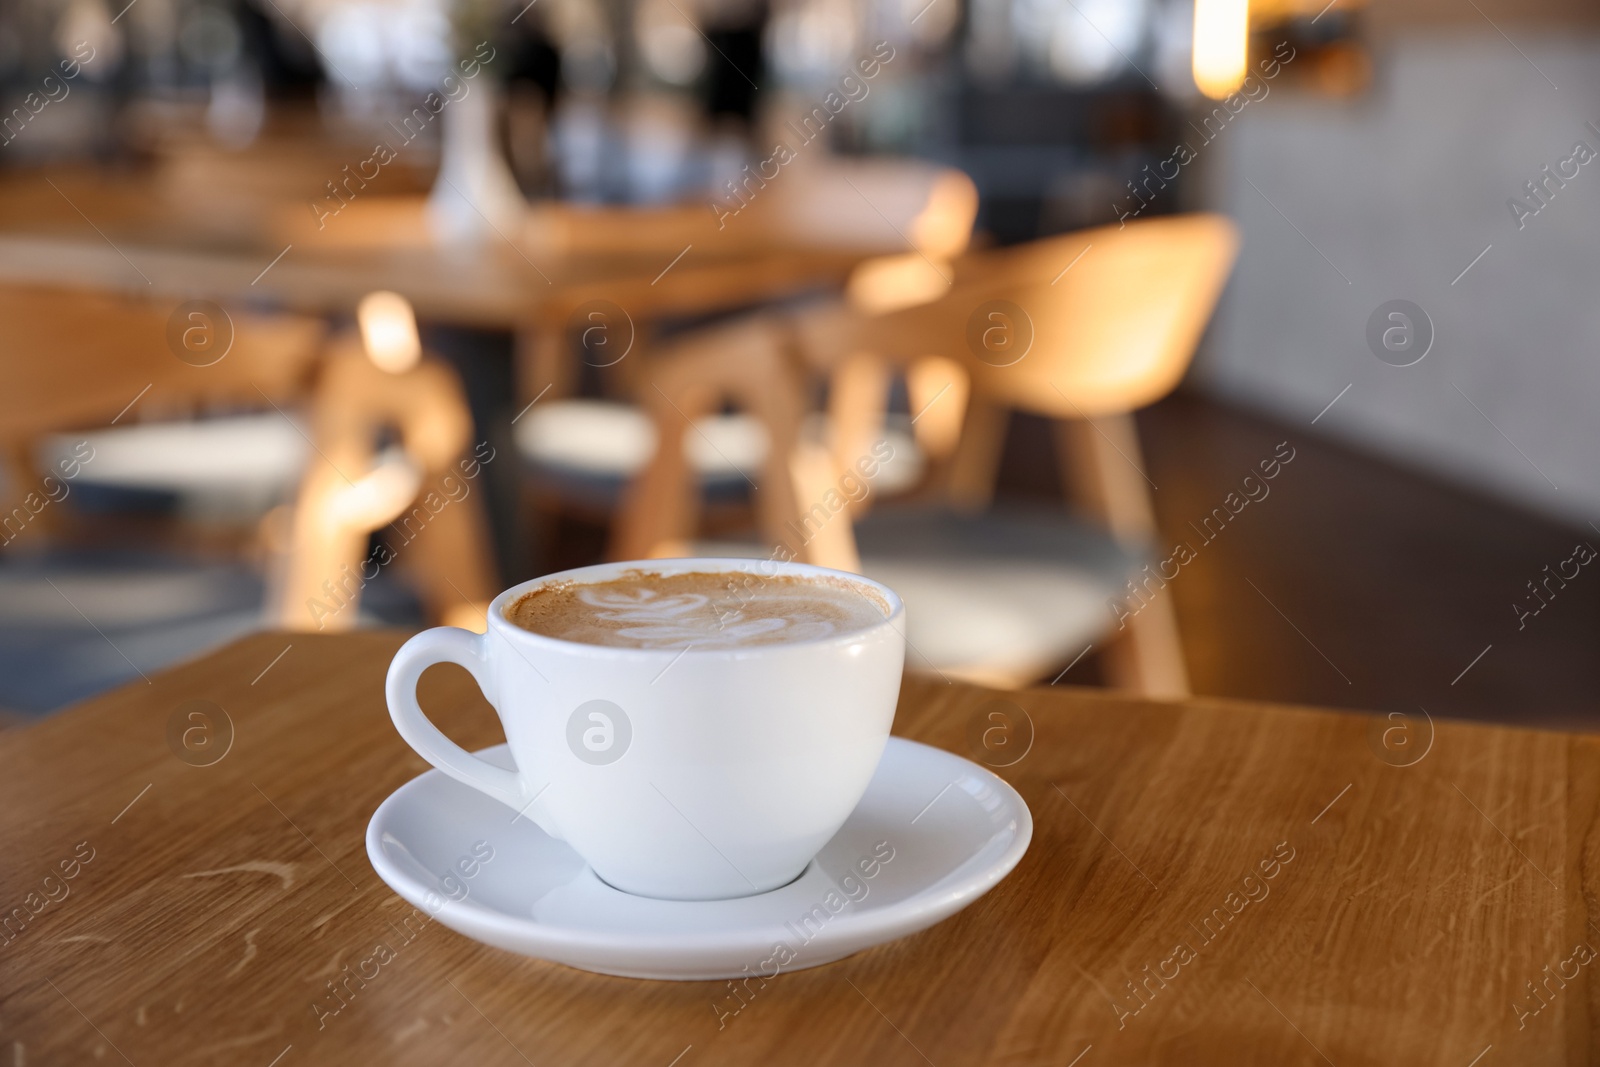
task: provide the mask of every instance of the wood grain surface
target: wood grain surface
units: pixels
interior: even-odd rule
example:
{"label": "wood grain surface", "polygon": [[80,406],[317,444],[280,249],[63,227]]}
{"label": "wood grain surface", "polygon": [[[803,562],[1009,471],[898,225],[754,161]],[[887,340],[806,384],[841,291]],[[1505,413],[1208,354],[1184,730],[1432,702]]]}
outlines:
{"label": "wood grain surface", "polygon": [[[483,947],[433,922],[406,940],[395,932],[411,909],[377,879],[364,856],[364,826],[381,799],[425,767],[394,733],[382,700],[382,676],[402,634],[259,635],[0,739],[0,1062],[11,1064],[637,1064],[660,1067],[712,1064],[1339,1064],[1583,1064],[1595,1059],[1592,900],[1598,741],[1566,735],[1197,699],[1169,705],[1068,688],[1005,694],[908,678],[895,731],[990,763],[1022,793],[1036,820],[1032,846],[1018,868],[991,893],[935,928],[821,968],[782,975],[752,992],[727,1016],[728,984],[648,982],[597,976]],[[423,705],[469,748],[497,742],[500,730],[463,671],[437,667],[423,680]],[[315,1009],[329,978],[389,943],[395,956],[334,1016]]]}

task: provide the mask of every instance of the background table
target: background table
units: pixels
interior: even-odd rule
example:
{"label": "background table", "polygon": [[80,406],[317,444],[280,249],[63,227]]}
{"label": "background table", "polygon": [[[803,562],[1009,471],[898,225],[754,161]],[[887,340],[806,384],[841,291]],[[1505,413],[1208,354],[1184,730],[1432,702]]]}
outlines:
{"label": "background table", "polygon": [[[320,230],[303,194],[320,195],[323,170],[311,165],[269,196],[232,167],[208,182],[195,177],[175,184],[159,167],[114,177],[68,168],[0,175],[0,285],[128,296],[148,303],[164,317],[192,298],[213,300],[235,317],[250,311],[290,311],[346,323],[364,295],[390,289],[408,297],[427,329],[425,344],[461,374],[474,424],[473,439],[511,456],[517,452],[512,425],[539,398],[562,398],[583,383],[573,340],[599,306],[624,315],[634,359],[605,374],[605,388],[619,398],[645,387],[637,372],[658,326],[812,292],[837,290],[857,264],[874,253],[900,250],[898,233],[866,234],[859,247],[831,247],[751,226],[721,231],[705,203],[633,207],[532,202],[522,224],[463,245],[437,244],[430,235],[423,194],[362,195]],[[484,497],[501,581],[509,585],[550,569],[525,518],[523,465],[512,461],[487,468]]]}
{"label": "background table", "polygon": [[[935,928],[821,968],[778,976],[718,1024],[732,997],[727,983],[655,983],[593,975],[483,947],[432,922],[320,1029],[314,1004],[340,969],[370,956],[412,910],[375,877],[364,856],[364,826],[381,799],[425,766],[395,735],[382,702],[382,676],[401,634],[369,633],[336,637],[263,634],[0,739],[0,905],[12,919],[0,948],[0,1049],[18,1063],[471,1064],[1026,1064],[1582,1064],[1597,1054],[1591,952],[1600,935],[1592,920],[1600,744],[1591,738],[1461,725],[1201,700],[1163,706],[1081,689],[1004,694],[909,679],[895,732],[993,762],[1030,804],[1036,827],[1029,854],[994,891]],[[499,730],[463,671],[430,671],[421,696],[443,726],[472,748],[496,742]],[[191,701],[212,701],[231,723],[231,745],[215,764],[190,765],[230,732],[214,708],[212,732],[168,744],[169,722],[185,725]]]}
{"label": "background table", "polygon": [[640,322],[662,315],[692,315],[786,296],[810,288],[836,288],[861,259],[901,246],[876,247],[870,234],[858,248],[829,248],[757,231],[720,232],[714,214],[702,203],[644,208],[592,208],[552,202],[531,203],[524,225],[461,246],[439,245],[430,238],[422,195],[370,195],[354,202],[333,225],[318,230],[303,199],[266,200],[221,188],[207,201],[191,203],[150,175],[114,180],[68,171],[0,177],[0,282],[115,292],[169,302],[208,297],[230,308],[262,306],[315,314],[349,314],[368,292],[387,288],[407,297],[425,321],[519,332],[562,321],[572,310],[593,299],[611,300]]}

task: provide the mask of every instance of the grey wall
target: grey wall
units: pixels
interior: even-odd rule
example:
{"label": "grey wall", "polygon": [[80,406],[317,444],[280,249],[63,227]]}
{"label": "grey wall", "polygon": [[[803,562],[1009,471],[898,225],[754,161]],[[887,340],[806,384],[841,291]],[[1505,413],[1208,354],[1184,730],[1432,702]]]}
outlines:
{"label": "grey wall", "polygon": [[[1396,39],[1379,48],[1372,91],[1355,101],[1332,101],[1279,90],[1248,108],[1204,150],[1210,204],[1239,220],[1244,240],[1241,258],[1194,379],[1203,389],[1476,488],[1577,522],[1600,521],[1600,161],[1588,163],[1520,232],[1505,202],[1581,140],[1600,153],[1600,137],[1584,123],[1600,124],[1600,37],[1523,33],[1504,25],[1516,47],[1485,24],[1482,30]],[[1437,331],[1432,349],[1419,364],[1401,369],[1379,362],[1364,340],[1368,317],[1382,302],[1409,298],[1428,312]],[[1348,384],[1352,387],[1312,428],[1311,421]],[[1489,245],[1493,248],[1457,283],[1451,281]]]}

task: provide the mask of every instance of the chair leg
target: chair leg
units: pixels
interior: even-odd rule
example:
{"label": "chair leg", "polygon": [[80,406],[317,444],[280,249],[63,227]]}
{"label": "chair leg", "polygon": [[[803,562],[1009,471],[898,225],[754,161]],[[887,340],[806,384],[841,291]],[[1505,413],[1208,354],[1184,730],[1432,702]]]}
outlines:
{"label": "chair leg", "polygon": [[[18,438],[7,441],[0,449],[0,474],[9,491],[0,494],[0,515],[9,519],[18,510],[30,518],[29,525],[35,527],[32,536],[39,540],[51,539],[59,535],[63,529],[62,510],[42,506],[37,513],[24,502],[29,498],[38,499],[45,489],[41,474],[36,470],[27,440]],[[18,536],[7,527],[0,534],[0,543]]]}
{"label": "chair leg", "polygon": [[1164,699],[1182,699],[1191,695],[1179,632],[1170,597],[1159,597],[1128,621],[1128,629],[1104,651],[1103,660],[1109,681],[1114,687],[1129,689],[1149,697]]}
{"label": "chair leg", "polygon": [[[701,490],[684,451],[683,439],[694,420],[710,413],[725,398],[758,417],[768,432],[771,446],[753,497],[761,527],[775,548],[794,542],[801,498],[790,461],[797,445],[804,408],[803,385],[787,357],[786,332],[781,321],[755,316],[695,338],[692,344],[664,349],[652,358],[648,383],[639,391],[658,433],[656,454],[625,495],[612,554],[618,558],[650,558],[664,546],[682,543],[696,532]],[[794,552],[806,557],[804,541]]]}
{"label": "chair leg", "polygon": [[959,510],[976,512],[985,509],[991,501],[1009,419],[1009,410],[973,392],[969,397],[960,437],[948,474],[948,498],[952,506]]}
{"label": "chair leg", "polygon": [[[805,378],[790,357],[790,338],[782,321],[758,319],[737,333],[741,357],[736,367],[724,372],[724,385],[733,402],[760,419],[768,434],[768,454],[762,467],[760,488],[754,492],[754,503],[763,537],[770,552],[822,565],[847,567],[854,558],[854,543],[848,514],[834,515],[848,503],[828,496],[830,491],[837,493],[837,471],[827,447],[802,441],[801,428],[807,407]],[[820,502],[829,519],[820,539],[809,532],[810,510]]]}
{"label": "chair leg", "polygon": [[[830,380],[829,411],[830,448],[835,466],[840,472],[851,470],[862,456],[867,456],[873,444],[882,434],[891,381],[888,364],[867,352],[849,356],[834,371]],[[851,515],[858,518],[866,513],[872,498],[868,494],[849,504]]]}
{"label": "chair leg", "polygon": [[[789,465],[795,498],[799,501],[797,518],[789,523],[802,560],[810,564],[859,573],[861,565],[848,508],[848,501],[839,490],[839,472],[827,448],[810,442],[798,441],[790,452]],[[779,543],[789,542],[779,535]]]}
{"label": "chair leg", "polygon": [[931,464],[945,464],[950,460],[960,442],[962,426],[970,395],[970,377],[959,363],[946,357],[930,356],[915,361],[907,368],[906,379],[913,419],[913,430],[918,444]]}
{"label": "chair leg", "polygon": [[268,627],[297,631],[343,632],[357,625],[361,585],[361,570],[368,531],[352,529],[335,518],[335,500],[349,486],[330,464],[314,464],[304,477],[291,516],[288,542],[280,558],[274,561],[270,595],[265,609],[265,622]]}
{"label": "chair leg", "polygon": [[553,399],[569,395],[573,390],[572,357],[567,347],[569,338],[563,323],[538,321],[523,326],[517,333],[515,353],[516,365],[516,386],[519,392],[519,409],[537,399]]}
{"label": "chair leg", "polygon": [[[1086,420],[1061,421],[1056,424],[1057,442],[1069,495],[1084,512],[1104,524],[1118,542],[1131,549],[1146,550],[1158,535],[1134,419],[1130,412]],[[1189,695],[1188,678],[1170,592],[1156,597],[1130,620],[1120,639],[1107,648],[1105,657],[1110,683],[1154,697],[1179,698]]]}
{"label": "chair leg", "polygon": [[486,609],[497,591],[497,582],[488,565],[490,550],[486,518],[479,497],[467,496],[455,502],[446,499],[409,552],[402,550],[399,558],[415,567],[414,571],[430,615],[435,622],[484,632]]}
{"label": "chair leg", "polygon": [[684,410],[691,397],[658,392],[662,388],[659,382],[641,397],[643,404],[658,431],[656,453],[625,491],[615,520],[607,556],[613,560],[633,560],[657,557],[665,546],[674,546],[693,535],[699,495],[681,438],[689,423],[704,412],[698,408]]}

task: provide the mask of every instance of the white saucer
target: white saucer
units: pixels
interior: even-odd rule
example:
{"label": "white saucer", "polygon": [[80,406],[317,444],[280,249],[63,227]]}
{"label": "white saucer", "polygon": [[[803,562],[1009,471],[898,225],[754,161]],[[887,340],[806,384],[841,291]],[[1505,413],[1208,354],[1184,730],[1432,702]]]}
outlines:
{"label": "white saucer", "polygon": [[[367,853],[377,874],[404,899],[450,928],[492,946],[592,971],[638,978],[697,980],[774,973],[815,966],[926,928],[958,911],[997,884],[1019,862],[1031,839],[1032,820],[1024,801],[1008,784],[986,770],[946,751],[892,737],[860,805],[797,880],[758,896],[710,902],[667,901],[630,895],[604,884],[570,848],[487,796],[432,770],[401,787],[378,807],[367,829]],[[480,751],[491,763],[512,767],[505,745]]]}

